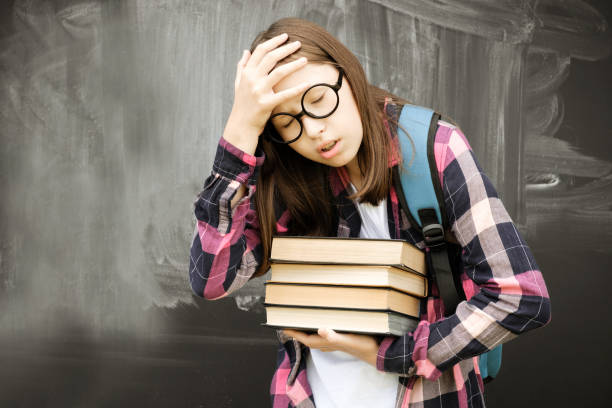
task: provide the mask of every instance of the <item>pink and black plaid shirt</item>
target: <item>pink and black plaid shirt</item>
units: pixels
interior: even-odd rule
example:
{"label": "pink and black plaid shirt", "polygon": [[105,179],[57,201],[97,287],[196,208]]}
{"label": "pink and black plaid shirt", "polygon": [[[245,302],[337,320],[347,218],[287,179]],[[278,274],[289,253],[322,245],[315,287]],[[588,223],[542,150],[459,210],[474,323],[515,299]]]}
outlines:
{"label": "pink and black plaid shirt", "polygon": [[[446,317],[435,284],[431,284],[430,296],[422,300],[420,322],[416,329],[400,337],[391,336],[383,338],[378,353],[377,370],[399,374],[396,407],[485,407],[484,387],[476,356],[529,330],[546,325],[550,320],[550,301],[545,283],[531,252],[501,202],[492,183],[482,171],[461,129],[440,121],[435,139],[435,155],[439,176],[442,182],[446,210],[450,226],[461,247],[462,274],[461,279],[467,299],[458,305],[454,314]],[[195,204],[197,227],[191,247],[190,280],[194,293],[211,300],[222,298],[241,287],[251,278],[261,261],[262,251],[254,202],[258,172],[264,161],[263,152],[248,155],[222,138],[219,142],[212,170]],[[276,372],[272,379],[270,390],[273,407],[315,407],[314,400],[306,375],[306,345],[282,336],[278,330],[279,346]],[[349,179],[345,168],[330,168],[329,179],[338,214],[336,229],[338,237],[358,237],[361,226],[360,213],[349,198]],[[392,239],[403,239],[423,249],[423,236],[412,227],[399,205],[396,193],[392,186],[387,198],[389,231]],[[276,210],[278,234],[290,234],[288,210]],[[233,210],[230,202],[240,184],[248,186],[248,192]],[[390,104],[386,108],[388,114],[398,120],[402,106]]]}

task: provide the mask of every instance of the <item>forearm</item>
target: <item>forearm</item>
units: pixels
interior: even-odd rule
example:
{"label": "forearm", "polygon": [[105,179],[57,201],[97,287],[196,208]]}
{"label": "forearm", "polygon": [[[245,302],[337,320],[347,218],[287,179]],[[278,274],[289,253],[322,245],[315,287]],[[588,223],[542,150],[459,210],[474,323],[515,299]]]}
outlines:
{"label": "forearm", "polygon": [[416,330],[397,338],[389,337],[382,341],[378,356],[377,366],[380,370],[394,372],[409,376],[421,375],[433,381],[446,369],[460,361],[483,353],[531,329],[543,326],[550,320],[550,302],[545,283],[531,252],[507,213],[489,179],[482,173],[464,136],[458,129],[453,131],[447,144],[449,150],[439,156],[453,159],[445,162],[442,185],[444,191],[446,211],[453,232],[462,248],[461,257],[463,266],[462,283],[467,299],[458,305],[453,315],[443,318],[441,299],[434,297],[427,298],[427,319],[420,322]]}
{"label": "forearm", "polygon": [[243,198],[246,193],[247,189],[244,185],[241,184],[235,194],[231,201],[230,205],[232,210],[236,207],[237,203]]}
{"label": "forearm", "polygon": [[[195,293],[208,299],[217,299],[225,296],[243,286],[255,272],[261,261],[261,248],[258,223],[253,200],[256,188],[256,168],[263,163],[263,155],[257,157],[246,154],[222,139],[219,143],[212,173],[206,181],[204,188],[195,204],[195,215],[197,220],[196,231],[192,242],[190,264],[190,282]],[[238,196],[242,188],[243,194]]]}

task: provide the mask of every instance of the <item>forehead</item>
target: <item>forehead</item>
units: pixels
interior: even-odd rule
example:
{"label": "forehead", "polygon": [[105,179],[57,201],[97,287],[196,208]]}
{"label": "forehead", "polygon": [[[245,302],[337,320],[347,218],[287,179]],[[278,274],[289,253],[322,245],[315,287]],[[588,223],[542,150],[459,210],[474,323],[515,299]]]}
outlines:
{"label": "forehead", "polygon": [[[322,83],[335,84],[338,74],[338,70],[333,66],[329,64],[322,64],[308,63],[303,67],[282,78],[277,84],[273,86],[273,91],[276,93],[298,86],[305,82],[313,83]],[[293,98],[282,103],[274,108],[272,113],[289,111],[293,109],[301,110],[300,106],[301,94]]]}

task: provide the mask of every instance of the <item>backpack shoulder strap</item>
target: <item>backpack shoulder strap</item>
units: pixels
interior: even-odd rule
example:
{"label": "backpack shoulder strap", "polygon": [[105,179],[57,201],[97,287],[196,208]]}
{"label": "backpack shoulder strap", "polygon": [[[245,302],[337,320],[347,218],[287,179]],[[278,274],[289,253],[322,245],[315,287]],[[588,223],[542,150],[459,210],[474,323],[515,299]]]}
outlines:
{"label": "backpack shoulder strap", "polygon": [[446,218],[444,214],[443,195],[434,155],[434,140],[440,115],[428,108],[407,104],[402,107],[398,124],[398,140],[402,156],[402,164],[399,170],[399,186],[396,185],[399,200],[414,227],[421,231],[426,245],[429,250],[426,254],[431,267],[430,274],[436,281],[447,315],[454,313],[456,307],[461,300],[460,295],[449,259],[448,246],[445,240],[445,229]]}
{"label": "backpack shoulder strap", "polygon": [[401,178],[402,187],[406,197],[410,198],[407,203],[410,214],[415,221],[419,229],[423,228],[422,210],[433,209],[436,214],[429,214],[436,219],[438,224],[445,228],[446,218],[442,216],[444,209],[444,204],[441,186],[437,171],[434,155],[434,140],[440,115],[428,108],[407,104],[402,107],[399,120],[398,138],[403,158]]}
{"label": "backpack shoulder strap", "polygon": [[[397,132],[403,162],[401,169],[394,167],[394,180],[398,198],[412,225],[423,233],[426,245],[430,249],[427,253],[432,279],[436,280],[447,315],[454,313],[457,305],[465,295],[459,283],[454,279],[444,233],[449,228],[445,213],[442,189],[436,166],[434,151],[435,134],[440,115],[428,108],[407,104],[402,107]],[[502,344],[479,356],[479,367],[483,381],[487,383],[496,377],[500,369],[502,354]]]}

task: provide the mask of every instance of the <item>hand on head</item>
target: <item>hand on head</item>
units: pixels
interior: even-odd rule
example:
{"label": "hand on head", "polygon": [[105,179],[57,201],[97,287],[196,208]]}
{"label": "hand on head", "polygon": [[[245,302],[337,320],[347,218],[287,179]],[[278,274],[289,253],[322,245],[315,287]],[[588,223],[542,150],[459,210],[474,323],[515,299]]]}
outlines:
{"label": "hand on head", "polygon": [[305,57],[275,67],[279,61],[298,50],[301,45],[298,41],[282,45],[287,39],[287,34],[282,34],[262,43],[257,46],[252,54],[245,50],[237,66],[234,101],[231,113],[227,123],[224,138],[242,148],[246,146],[245,152],[254,153],[258,138],[262,132],[269,118],[274,107],[301,94],[312,84],[305,82],[279,92],[274,92],[273,87],[285,77],[306,65],[307,61]]}

